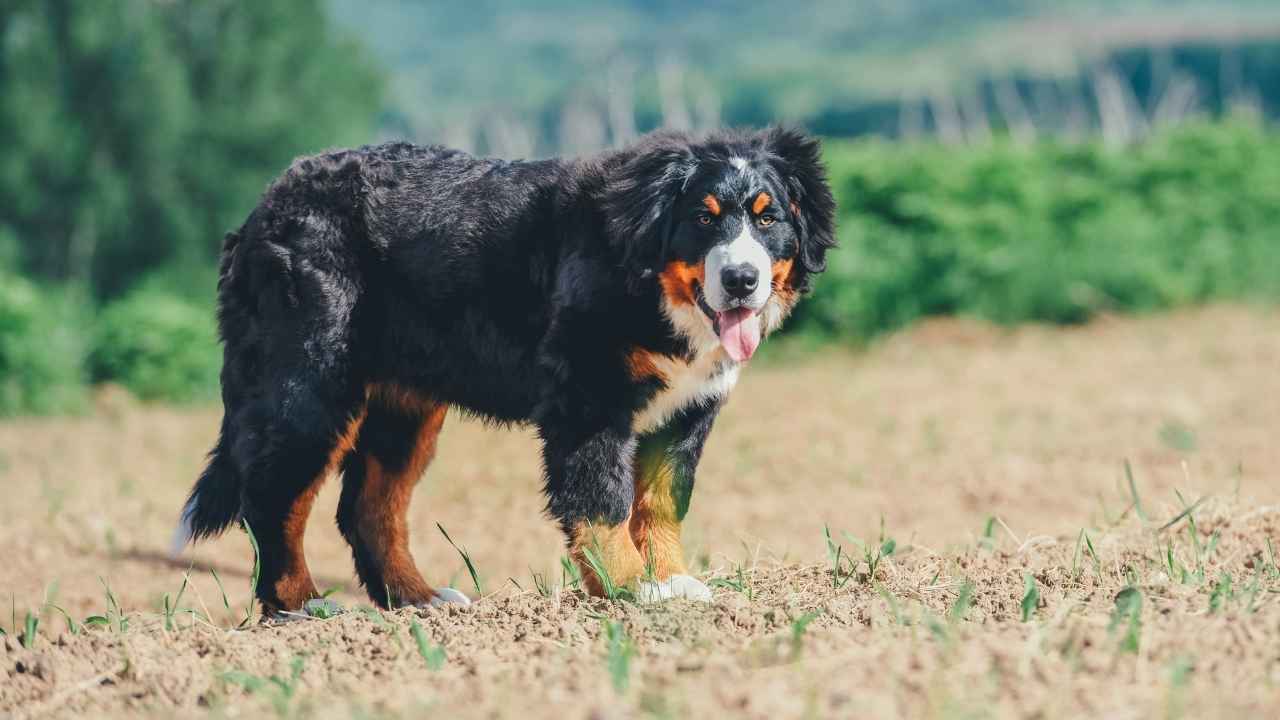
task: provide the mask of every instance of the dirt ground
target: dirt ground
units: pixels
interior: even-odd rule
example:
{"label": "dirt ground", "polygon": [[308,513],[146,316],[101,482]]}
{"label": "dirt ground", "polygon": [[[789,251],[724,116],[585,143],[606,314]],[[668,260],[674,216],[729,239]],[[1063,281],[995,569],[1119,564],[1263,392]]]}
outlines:
{"label": "dirt ground", "polygon": [[[451,417],[412,507],[413,549],[427,579],[478,595],[462,561],[434,526],[438,521],[470,555],[480,573],[482,599],[471,607],[377,613],[365,608],[334,618],[236,630],[250,597],[251,549],[242,532],[192,548],[176,563],[165,556],[176,515],[215,434],[218,411],[142,407],[118,392],[103,391],[91,417],[0,422],[0,628],[0,716],[415,717],[431,709],[455,717],[1105,717],[1262,717],[1280,706],[1280,573],[1272,547],[1280,544],[1280,313],[1262,308],[1216,307],[1148,318],[1104,319],[1082,328],[999,330],[969,321],[933,321],[860,353],[776,354],[747,371],[708,444],[685,533],[690,563],[716,590],[712,605],[675,601],[656,606],[587,598],[561,586],[561,538],[541,513],[537,447],[530,432],[496,430]],[[306,538],[316,581],[350,609],[367,603],[352,579],[350,557],[332,522],[339,481],[325,487]],[[190,583],[167,620],[162,608],[176,597],[190,568]],[[40,621],[34,637],[24,635],[28,610]],[[823,526],[839,549],[836,573]]]}

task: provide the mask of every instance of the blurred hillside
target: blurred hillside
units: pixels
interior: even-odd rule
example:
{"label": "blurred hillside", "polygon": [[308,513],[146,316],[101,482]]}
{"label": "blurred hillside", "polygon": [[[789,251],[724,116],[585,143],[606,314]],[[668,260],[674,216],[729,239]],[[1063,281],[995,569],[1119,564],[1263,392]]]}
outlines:
{"label": "blurred hillside", "polygon": [[1150,124],[1243,106],[1273,116],[1280,114],[1280,4],[1259,0],[1149,0],[1138,2],[1065,0],[816,0],[804,3],[643,0],[480,1],[464,3],[426,3],[415,0],[330,0],[336,19],[366,41],[392,74],[390,104],[383,117],[384,133],[443,142],[495,154],[521,156],[593,150],[658,126],[690,127],[794,121],[831,136],[937,134],[950,141],[984,139],[992,132],[1086,134],[1100,131],[1123,141],[1143,135]]}

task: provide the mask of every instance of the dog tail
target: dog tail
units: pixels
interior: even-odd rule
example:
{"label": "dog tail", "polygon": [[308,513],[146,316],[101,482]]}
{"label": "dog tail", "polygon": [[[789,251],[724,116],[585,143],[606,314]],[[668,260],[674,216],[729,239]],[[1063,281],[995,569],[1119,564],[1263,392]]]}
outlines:
{"label": "dog tail", "polygon": [[241,483],[239,475],[229,457],[225,445],[225,430],[217,445],[210,454],[208,464],[194,486],[182,512],[171,541],[170,556],[177,558],[189,542],[203,538],[217,536],[241,517]]}

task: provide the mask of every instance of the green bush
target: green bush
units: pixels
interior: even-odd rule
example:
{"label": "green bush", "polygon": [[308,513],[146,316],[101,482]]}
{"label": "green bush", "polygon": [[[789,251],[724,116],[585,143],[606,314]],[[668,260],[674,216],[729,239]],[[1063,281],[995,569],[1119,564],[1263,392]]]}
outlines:
{"label": "green bush", "polygon": [[1051,141],[1025,148],[1006,141],[975,148],[865,141],[828,143],[827,158],[839,205],[841,247],[831,253],[828,272],[817,282],[817,293],[800,308],[795,327],[824,338],[865,339],[926,315],[969,314],[1002,323],[1030,321],[1079,322],[1101,311],[1144,311],[1221,298],[1275,297],[1280,289],[1280,137],[1250,124],[1193,125],[1159,134],[1143,145],[1117,150],[1095,143],[1074,145]]}
{"label": "green bush", "polygon": [[21,278],[0,273],[0,416],[7,415],[69,412],[82,408],[85,398],[85,382],[84,365],[87,349],[83,320],[86,315],[84,303],[73,292],[44,290]]}
{"label": "green bush", "polygon": [[214,315],[211,309],[153,289],[143,288],[107,305],[98,316],[90,362],[91,377],[96,382],[118,382],[142,399],[188,402],[212,399],[217,396],[222,354],[217,342]]}
{"label": "green bush", "polygon": [[[860,342],[928,315],[965,314],[1001,322],[1080,322],[1099,312],[1140,312],[1217,299],[1280,298],[1280,135],[1247,124],[1189,126],[1165,132],[1138,146],[1122,149],[1048,142],[1025,148],[1006,142],[971,148],[865,141],[828,143],[827,157],[839,204],[841,247],[829,254],[829,268],[791,325],[810,347],[829,340]],[[172,266],[99,312],[90,333],[84,293],[48,290],[0,272],[0,414],[72,411],[83,403],[85,381],[120,383],[145,400],[200,401],[216,398],[222,354],[216,340],[210,270],[199,263]]]}

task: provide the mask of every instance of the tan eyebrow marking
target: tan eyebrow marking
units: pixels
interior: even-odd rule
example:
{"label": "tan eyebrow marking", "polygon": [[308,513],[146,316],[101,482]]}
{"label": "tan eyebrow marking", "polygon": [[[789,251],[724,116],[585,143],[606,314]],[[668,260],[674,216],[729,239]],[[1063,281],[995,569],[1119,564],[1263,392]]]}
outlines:
{"label": "tan eyebrow marking", "polygon": [[764,211],[769,206],[772,201],[771,196],[765,192],[761,192],[757,197],[752,207],[752,213],[758,215]]}
{"label": "tan eyebrow marking", "polygon": [[709,194],[703,199],[703,203],[711,213],[712,215],[719,216],[721,212],[721,208],[716,196]]}

